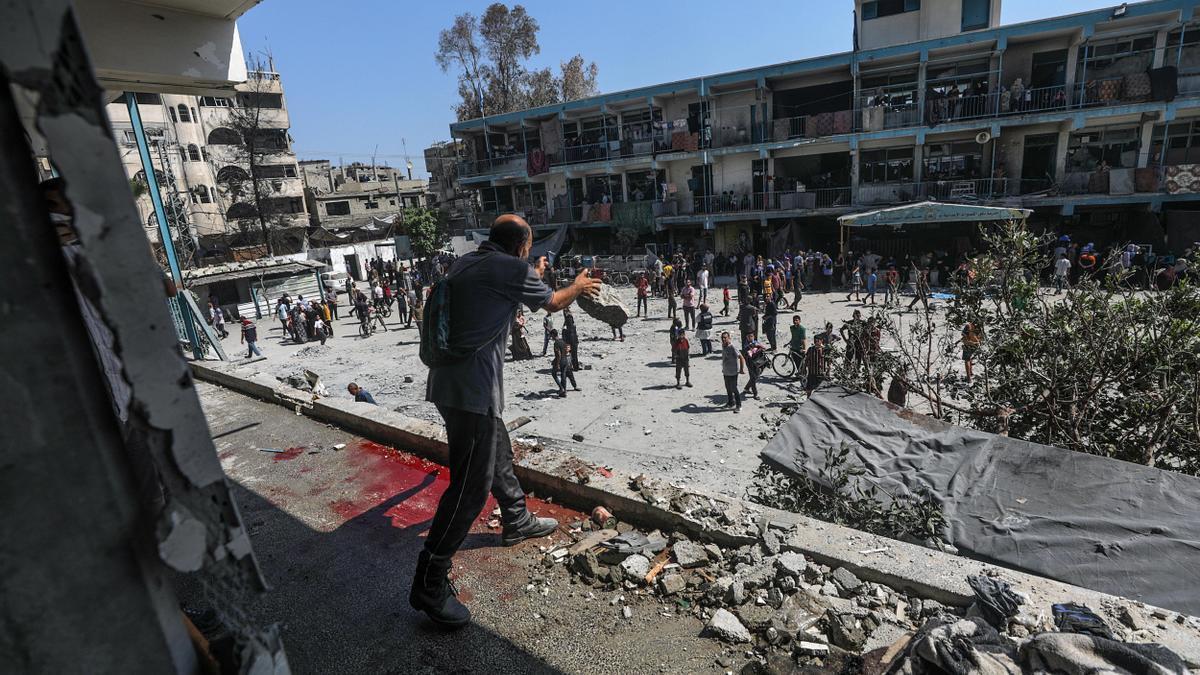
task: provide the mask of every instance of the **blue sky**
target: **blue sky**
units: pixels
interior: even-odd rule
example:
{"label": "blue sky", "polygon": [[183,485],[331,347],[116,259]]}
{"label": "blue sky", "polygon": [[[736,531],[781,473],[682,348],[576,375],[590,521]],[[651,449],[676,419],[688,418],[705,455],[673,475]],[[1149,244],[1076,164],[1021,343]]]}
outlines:
{"label": "blue sky", "polygon": [[[238,21],[244,49],[271,52],[284,83],[297,153],[303,159],[320,158],[369,161],[377,146],[378,161],[402,166],[405,140],[417,174],[424,176],[422,150],[434,141],[448,139],[456,95],[455,75],[441,72],[433,58],[439,32],[466,10],[479,16],[490,2],[441,2],[354,0],[335,3],[313,0],[265,0]],[[586,9],[574,2],[532,0],[522,3],[540,25],[541,53],[530,60],[533,67],[557,64],[578,52],[598,64],[600,91],[617,91],[639,86],[849,50],[851,46],[853,4],[848,0],[763,1],[743,4],[705,0],[670,4],[619,0]],[[1115,0],[1004,0],[1001,21],[1007,24],[1120,4]]]}

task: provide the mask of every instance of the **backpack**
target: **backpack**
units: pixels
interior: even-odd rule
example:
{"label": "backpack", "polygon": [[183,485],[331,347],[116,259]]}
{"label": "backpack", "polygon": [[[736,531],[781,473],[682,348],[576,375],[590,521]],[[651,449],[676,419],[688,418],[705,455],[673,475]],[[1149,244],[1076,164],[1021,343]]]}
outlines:
{"label": "backpack", "polygon": [[[451,365],[462,361],[471,356],[483,346],[456,346],[450,344],[450,311],[451,283],[455,277],[487,257],[481,254],[474,261],[470,261],[454,273],[434,282],[422,310],[419,357],[423,364],[431,368]],[[501,330],[507,329],[509,322],[505,322]]]}

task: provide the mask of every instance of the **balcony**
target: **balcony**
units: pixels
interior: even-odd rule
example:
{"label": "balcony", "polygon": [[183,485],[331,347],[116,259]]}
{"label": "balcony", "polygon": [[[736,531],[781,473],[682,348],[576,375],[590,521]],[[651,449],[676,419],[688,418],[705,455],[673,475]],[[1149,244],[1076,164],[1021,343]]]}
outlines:
{"label": "balcony", "polygon": [[731,190],[723,191],[719,194],[695,196],[688,198],[676,198],[678,212],[683,215],[694,214],[750,214],[759,212],[782,211],[796,211],[847,207],[851,206],[851,189],[847,187],[831,187],[800,192],[788,191],[754,192]]}
{"label": "balcony", "polygon": [[467,160],[459,163],[458,167],[459,175],[463,177],[470,177],[496,174],[519,173],[524,174],[527,166],[527,158],[525,153],[513,153],[508,155],[475,160]]}

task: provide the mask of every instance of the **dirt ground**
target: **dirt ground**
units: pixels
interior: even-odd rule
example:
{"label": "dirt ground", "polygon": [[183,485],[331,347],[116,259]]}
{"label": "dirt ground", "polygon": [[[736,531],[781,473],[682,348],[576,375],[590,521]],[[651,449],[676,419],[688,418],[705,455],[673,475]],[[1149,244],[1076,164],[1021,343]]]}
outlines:
{"label": "dirt ground", "polygon": [[[700,635],[704,624],[691,614],[640,589],[614,591],[579,583],[569,576],[563,564],[545,565],[545,550],[573,542],[566,529],[585,515],[535,497],[528,500],[531,511],[558,519],[563,527],[553,535],[505,549],[490,522],[494,499],[489,501],[455,561],[454,578],[475,619],[471,625],[457,632],[441,631],[408,606],[407,597],[416,558],[448,476],[442,467],[292,413],[287,409],[205,383],[196,383],[223,468],[231,481],[258,560],[272,590],[255,598],[247,609],[262,625],[277,623],[294,673],[603,673],[626,672],[702,673],[726,671],[717,661],[738,665],[746,660],[741,651]],[[184,602],[203,603],[204,592],[181,581]]]}
{"label": "dirt ground", "polygon": [[[506,420],[527,416],[533,420],[514,435],[535,435],[570,441],[576,434],[584,437],[577,454],[581,459],[636,474],[642,472],[674,482],[689,482],[704,474],[705,491],[739,497],[748,476],[759,464],[758,452],[768,439],[769,419],[777,417],[779,409],[803,398],[802,384],[782,379],[769,371],[760,378],[759,399],[748,399],[739,415],[722,409],[725,399],[718,355],[700,357],[700,344],[690,332],[692,388],[675,389],[675,372],[669,361],[667,302],[663,299],[650,299],[650,318],[632,318],[624,328],[625,342],[614,341],[609,327],[575,308],[582,370],[575,374],[581,390],[559,399],[549,371],[550,356],[541,357],[543,312],[527,316],[529,341],[536,358],[505,365]],[[267,359],[254,365],[277,378],[308,369],[317,373],[334,397],[348,397],[345,386],[353,380],[371,392],[378,404],[414,417],[441,422],[435,407],[424,401],[426,369],[419,360],[417,329],[393,325],[391,330],[363,338],[357,333],[357,321],[344,313],[335,326],[336,337],[323,346],[315,342],[300,346],[285,340],[276,321],[260,320],[260,347]],[[811,338],[827,320],[837,327],[856,309],[869,309],[837,293],[804,295],[798,311]],[[720,289],[714,289],[715,336],[728,329],[737,341],[736,298],[727,317],[720,316]],[[778,320],[779,347],[784,350],[793,313],[785,308]],[[633,288],[615,290],[631,310],[636,306]],[[239,357],[236,334],[224,341],[227,351]],[[555,327],[562,328],[562,315],[554,315]]]}

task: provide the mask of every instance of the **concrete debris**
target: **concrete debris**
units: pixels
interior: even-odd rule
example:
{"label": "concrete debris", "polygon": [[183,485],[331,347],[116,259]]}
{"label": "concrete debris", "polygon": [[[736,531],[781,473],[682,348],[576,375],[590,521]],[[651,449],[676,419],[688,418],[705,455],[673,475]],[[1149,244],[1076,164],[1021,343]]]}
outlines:
{"label": "concrete debris", "polygon": [[842,597],[847,597],[856,594],[863,584],[851,571],[843,567],[839,567],[833,571],[831,578],[832,582],[837,586],[838,590],[842,593]]}
{"label": "concrete debris", "polygon": [[708,564],[709,560],[707,552],[699,545],[687,540],[679,540],[674,545],[672,549],[676,560],[680,566],[686,569],[690,569],[704,566]]}
{"label": "concrete debris", "polygon": [[659,588],[664,595],[674,595],[684,591],[687,586],[686,578],[679,574],[665,574],[658,579]]}
{"label": "concrete debris", "polygon": [[803,654],[817,656],[822,656],[829,653],[829,645],[813,642],[801,641],[796,644],[797,651]]}
{"label": "concrete debris", "polygon": [[651,563],[650,559],[640,554],[634,554],[629,556],[622,561],[619,566],[626,579],[638,583],[642,583],[645,577],[651,568]]}
{"label": "concrete debris", "polygon": [[624,619],[628,620],[632,618],[632,609],[628,606],[622,606],[622,615]]}
{"label": "concrete debris", "polygon": [[752,637],[750,632],[732,613],[722,608],[713,613],[705,628],[705,633],[726,642],[737,644],[751,642]]}
{"label": "concrete debris", "polygon": [[859,652],[864,647],[866,640],[866,634],[853,614],[839,613],[830,608],[825,615],[825,620],[828,626],[828,634],[830,643],[848,651]]}
{"label": "concrete debris", "polygon": [[776,559],[775,563],[778,575],[782,577],[788,577],[796,579],[802,576],[807,568],[807,561],[802,554],[789,552],[781,555]]}
{"label": "concrete debris", "polygon": [[612,327],[617,328],[624,326],[629,317],[628,310],[610,286],[606,284],[601,284],[600,289],[595,295],[583,294],[577,298],[576,303],[586,314]]}

